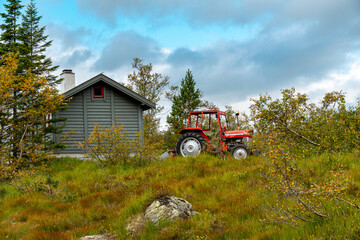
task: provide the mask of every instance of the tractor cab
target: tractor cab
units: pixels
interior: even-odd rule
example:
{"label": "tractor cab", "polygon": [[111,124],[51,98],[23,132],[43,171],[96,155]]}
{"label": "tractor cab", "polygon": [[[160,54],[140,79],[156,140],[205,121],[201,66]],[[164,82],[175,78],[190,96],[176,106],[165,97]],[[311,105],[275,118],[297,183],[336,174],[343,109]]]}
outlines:
{"label": "tractor cab", "polygon": [[180,132],[180,133],[184,132],[188,130],[203,132],[208,138],[219,134],[225,130],[226,130],[228,124],[227,123],[226,114],[225,112],[217,111],[194,111],[189,113],[189,115],[186,128],[181,131]]}

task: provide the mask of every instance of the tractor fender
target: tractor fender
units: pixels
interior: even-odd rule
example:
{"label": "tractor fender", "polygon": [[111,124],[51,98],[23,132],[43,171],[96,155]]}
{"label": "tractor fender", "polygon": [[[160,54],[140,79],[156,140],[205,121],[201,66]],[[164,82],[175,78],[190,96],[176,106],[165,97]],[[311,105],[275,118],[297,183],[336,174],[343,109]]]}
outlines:
{"label": "tractor fender", "polygon": [[179,134],[183,135],[184,134],[188,132],[192,132],[200,134],[201,136],[205,138],[206,141],[210,141],[209,140],[208,136],[200,129],[196,128],[194,129],[182,129],[180,132],[179,130]]}

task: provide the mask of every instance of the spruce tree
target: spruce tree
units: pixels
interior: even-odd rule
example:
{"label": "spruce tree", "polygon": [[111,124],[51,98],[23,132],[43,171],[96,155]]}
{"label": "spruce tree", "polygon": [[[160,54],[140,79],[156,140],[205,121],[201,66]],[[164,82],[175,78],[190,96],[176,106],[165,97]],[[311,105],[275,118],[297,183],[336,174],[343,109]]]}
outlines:
{"label": "spruce tree", "polygon": [[[20,51],[19,34],[19,28],[20,26],[19,19],[21,15],[21,10],[23,6],[21,4],[21,0],[7,0],[7,4],[4,3],[5,12],[0,14],[3,20],[0,26],[1,31],[0,40],[0,58],[11,52],[16,53]],[[13,130],[13,137],[9,141],[13,147],[13,154],[16,156],[19,150],[17,147],[16,143],[21,139],[21,135],[19,131]],[[0,111],[1,119],[11,116],[15,120],[19,119],[18,113],[18,109],[14,107],[11,111]],[[17,100],[18,92],[17,90],[12,92],[12,98]],[[0,128],[4,128],[8,127],[2,120]],[[20,83],[18,82],[14,82],[15,85]]]}
{"label": "spruce tree", "polygon": [[[188,113],[195,110],[200,107],[201,107],[202,103],[201,98],[201,91],[195,87],[196,83],[190,70],[187,70],[185,77],[182,79],[180,88],[178,94],[175,93],[168,95],[173,104],[172,104],[170,116],[167,117],[167,121],[172,129],[176,132],[180,130],[184,127],[187,120]],[[175,89],[177,88],[172,88]]]}
{"label": "spruce tree", "polygon": [[[2,32],[0,38],[0,53],[2,57],[7,53],[14,53],[18,60],[17,74],[24,76],[30,76],[43,77],[52,88],[56,91],[56,86],[61,80],[50,74],[58,68],[58,66],[52,66],[52,60],[44,55],[46,50],[50,45],[52,41],[49,41],[47,35],[45,35],[45,27],[41,27],[39,23],[41,18],[38,13],[34,0],[31,0],[27,6],[25,13],[22,15],[21,10],[23,7],[20,0],[7,0],[8,4],[4,4],[5,12],[0,14],[4,21],[1,27]],[[54,142],[53,134],[57,133],[61,130],[53,124],[65,120],[54,118],[48,115],[45,125],[43,119],[38,119],[34,121],[32,130],[28,130],[31,141],[45,142],[45,148],[48,150],[64,146]],[[27,97],[26,101],[19,102],[10,112],[1,112],[0,117],[5,117],[10,114],[13,119],[17,121],[25,121],[27,116],[23,112],[37,104],[39,99],[31,92],[24,92],[19,88],[14,87],[14,91],[12,95],[15,100],[21,96],[25,99]],[[19,154],[17,143],[21,140],[23,129],[14,129],[13,136],[11,140],[14,147],[13,152],[15,156]],[[33,85],[34,91],[40,91],[39,87]],[[59,105],[55,112],[62,109],[64,105]],[[22,23],[18,22],[21,15],[22,17]],[[22,84],[20,81],[13,84]],[[0,124],[5,127],[3,123]]]}
{"label": "spruce tree", "polygon": [[[19,61],[19,67],[22,74],[31,74],[44,77],[47,81],[49,85],[55,88],[58,83],[62,80],[51,74],[53,72],[59,67],[57,66],[52,66],[52,60],[48,57],[45,54],[46,49],[51,46],[52,41],[48,39],[48,35],[45,35],[46,26],[40,26],[40,21],[43,16],[39,16],[34,0],[31,0],[27,6],[25,12],[22,16],[22,22],[19,31],[20,46]],[[37,124],[36,133],[40,132],[43,134],[37,134],[39,141],[45,141],[47,150],[65,147],[64,146],[55,142],[52,135],[60,132],[61,128],[55,127],[56,122],[65,121],[62,119],[48,117],[48,120],[46,124],[42,124],[42,120]],[[61,110],[64,106],[59,105],[57,111]],[[29,102],[36,102],[36,99],[29,99]]]}
{"label": "spruce tree", "polygon": [[20,51],[19,42],[19,30],[20,24],[18,20],[21,15],[21,10],[23,6],[21,4],[21,0],[7,0],[8,4],[4,4],[5,12],[0,14],[3,20],[3,22],[0,26],[2,32],[0,38],[0,57],[7,53],[12,52],[16,53]]}
{"label": "spruce tree", "polygon": [[55,84],[59,83],[59,80],[54,76],[50,74],[58,68],[58,66],[52,66],[52,60],[48,57],[46,57],[45,52],[47,48],[51,46],[52,41],[48,41],[48,35],[45,35],[46,26],[40,26],[39,23],[42,17],[38,15],[38,11],[35,5],[34,0],[31,0],[27,7],[24,15],[22,15],[22,21],[21,26],[19,31],[20,45],[20,59],[19,66],[24,72],[29,71],[33,74],[46,77],[49,82]]}

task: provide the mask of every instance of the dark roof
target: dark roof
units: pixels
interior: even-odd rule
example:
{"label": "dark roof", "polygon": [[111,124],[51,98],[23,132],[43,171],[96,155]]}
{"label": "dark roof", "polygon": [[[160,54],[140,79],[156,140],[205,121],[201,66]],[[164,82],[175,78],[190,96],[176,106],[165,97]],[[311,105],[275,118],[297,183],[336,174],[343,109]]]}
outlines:
{"label": "dark roof", "polygon": [[131,90],[125,87],[112,79],[101,73],[101,74],[98,75],[92,78],[73,88],[69,90],[64,93],[65,99],[69,98],[89,87],[90,87],[98,82],[102,81],[128,96],[133,99],[141,103],[144,110],[157,107],[156,106],[156,104],[149,100],[143,97]]}

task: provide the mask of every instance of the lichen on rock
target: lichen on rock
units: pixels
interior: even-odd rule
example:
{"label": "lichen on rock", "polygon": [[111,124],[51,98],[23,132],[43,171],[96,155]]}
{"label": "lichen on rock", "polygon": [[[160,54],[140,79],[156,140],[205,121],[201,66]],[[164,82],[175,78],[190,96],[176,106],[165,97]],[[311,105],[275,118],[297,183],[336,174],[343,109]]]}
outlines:
{"label": "lichen on rock", "polygon": [[161,220],[169,219],[170,220],[181,219],[185,219],[196,214],[193,209],[193,206],[187,201],[183,199],[172,196],[162,196],[154,201],[145,211],[145,219],[152,222],[157,225]]}

